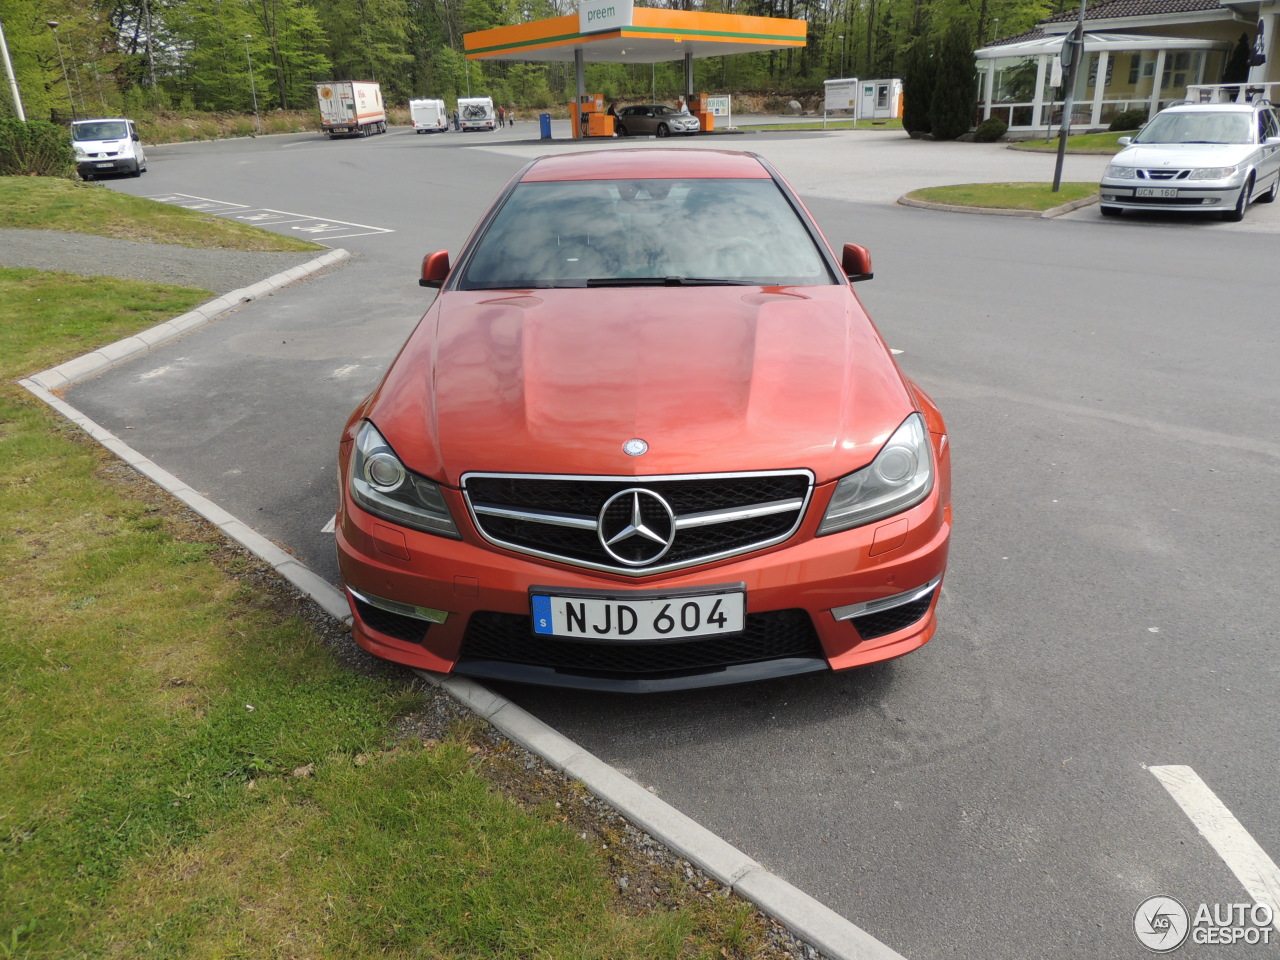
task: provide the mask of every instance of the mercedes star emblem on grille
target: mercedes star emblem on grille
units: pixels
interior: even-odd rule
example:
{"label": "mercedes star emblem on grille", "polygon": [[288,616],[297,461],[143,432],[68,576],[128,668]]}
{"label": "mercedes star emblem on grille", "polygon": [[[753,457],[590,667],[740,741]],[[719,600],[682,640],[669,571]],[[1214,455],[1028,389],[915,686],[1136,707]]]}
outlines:
{"label": "mercedes star emblem on grille", "polygon": [[665,499],[652,491],[641,488],[630,488],[612,495],[603,505],[598,515],[598,536],[605,551],[617,561],[628,566],[643,566],[654,562],[666,554],[674,542],[676,527],[674,512]]}
{"label": "mercedes star emblem on grille", "polygon": [[627,441],[623,446],[624,452],[631,457],[640,456],[646,453],[648,449],[648,443],[642,439],[636,438]]}

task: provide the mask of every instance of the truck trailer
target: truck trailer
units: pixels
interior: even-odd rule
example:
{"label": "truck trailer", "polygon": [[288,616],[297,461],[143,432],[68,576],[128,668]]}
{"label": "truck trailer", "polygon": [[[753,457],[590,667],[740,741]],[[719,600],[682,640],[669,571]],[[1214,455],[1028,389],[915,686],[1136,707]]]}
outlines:
{"label": "truck trailer", "polygon": [[315,84],[323,131],[331,139],[335,137],[362,137],[386,132],[387,120],[380,85],[376,82],[344,81],[332,81]]}
{"label": "truck trailer", "polygon": [[425,133],[447,131],[449,126],[448,115],[444,101],[440,99],[411,99],[409,103],[410,114],[415,133]]}
{"label": "truck trailer", "polygon": [[474,98],[458,98],[457,103],[460,130],[464,132],[475,130],[484,130],[493,131],[498,127],[492,97],[476,97]]}

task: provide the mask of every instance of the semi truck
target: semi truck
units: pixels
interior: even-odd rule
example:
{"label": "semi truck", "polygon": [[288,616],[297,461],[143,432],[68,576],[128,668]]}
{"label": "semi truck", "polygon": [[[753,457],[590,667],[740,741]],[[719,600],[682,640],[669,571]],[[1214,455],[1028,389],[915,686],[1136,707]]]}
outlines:
{"label": "semi truck", "polygon": [[315,84],[323,132],[331,139],[335,137],[362,137],[386,132],[387,120],[380,85],[376,82],[344,81],[329,81]]}
{"label": "semi truck", "polygon": [[409,104],[411,119],[416,133],[426,133],[444,131],[448,130],[449,124],[448,115],[444,101],[440,99],[410,99]]}
{"label": "semi truck", "polygon": [[472,130],[484,130],[493,131],[498,127],[492,97],[476,97],[474,98],[458,98],[457,103],[460,130],[464,132]]}

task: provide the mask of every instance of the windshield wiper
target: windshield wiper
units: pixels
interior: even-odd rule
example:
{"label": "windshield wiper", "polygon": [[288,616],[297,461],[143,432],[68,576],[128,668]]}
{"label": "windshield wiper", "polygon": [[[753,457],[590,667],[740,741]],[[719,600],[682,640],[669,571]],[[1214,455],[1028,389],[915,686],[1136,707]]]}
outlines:
{"label": "windshield wiper", "polygon": [[684,286],[737,285],[756,286],[760,284],[753,280],[672,276],[663,277],[635,277],[593,278],[586,281],[587,287],[640,286]]}

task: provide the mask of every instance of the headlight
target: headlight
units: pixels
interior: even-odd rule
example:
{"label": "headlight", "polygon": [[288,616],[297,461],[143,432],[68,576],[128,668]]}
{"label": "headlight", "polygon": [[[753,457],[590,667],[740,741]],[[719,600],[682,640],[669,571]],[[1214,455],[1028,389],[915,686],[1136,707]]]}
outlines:
{"label": "headlight", "polygon": [[408,471],[372,424],[364,421],[357,436],[350,469],[349,487],[353,499],[368,512],[387,520],[422,531],[456,539],[461,539],[437,484]]}
{"label": "headlight", "polygon": [[901,512],[923,500],[931,490],[934,474],[931,448],[922,415],[916,413],[909,416],[895,432],[870,465],[841,479],[837,484],[817,534],[824,535],[864,525]]}
{"label": "headlight", "polygon": [[1104,178],[1121,179],[1134,179],[1136,176],[1136,168],[1129,166],[1109,164],[1104,173]]}
{"label": "headlight", "polygon": [[1233,166],[1226,167],[1206,168],[1193,169],[1189,175],[1189,179],[1200,180],[1212,180],[1225,179],[1234,175],[1237,171],[1237,167]]}

